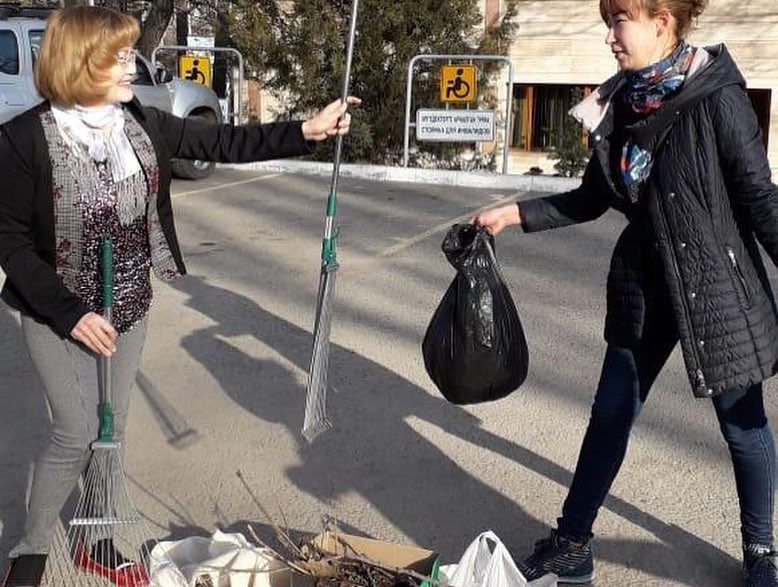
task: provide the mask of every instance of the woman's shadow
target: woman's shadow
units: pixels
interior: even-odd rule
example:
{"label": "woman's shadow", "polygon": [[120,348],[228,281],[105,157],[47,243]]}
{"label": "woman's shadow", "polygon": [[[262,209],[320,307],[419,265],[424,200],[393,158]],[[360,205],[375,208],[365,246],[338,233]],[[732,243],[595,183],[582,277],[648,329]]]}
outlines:
{"label": "woman's shadow", "polygon": [[[261,420],[283,424],[296,440],[301,464],[290,467],[286,475],[302,490],[326,502],[353,491],[362,496],[386,518],[421,545],[430,545],[452,557],[458,556],[488,520],[496,532],[507,539],[522,534],[537,535],[544,527],[516,504],[463,469],[416,429],[412,420],[424,422],[464,440],[477,431],[480,422],[469,413],[431,395],[395,373],[339,345],[331,344],[329,369],[331,389],[328,414],[335,425],[310,445],[301,436],[305,401],[305,385],[300,374],[308,369],[311,349],[311,333],[261,308],[253,300],[208,283],[203,277],[190,276],[173,284],[189,296],[185,304],[213,320],[217,325],[190,333],[181,345],[212,374],[229,397]],[[223,339],[247,335],[254,336],[283,357],[286,363],[250,357]],[[477,508],[463,506],[467,503],[479,504]]]}
{"label": "woman's shadow", "polygon": [[[526,554],[533,539],[545,534],[548,528],[513,501],[478,478],[479,465],[473,462],[471,475],[418,430],[433,428],[436,438],[454,437],[453,447],[461,441],[509,458],[505,473],[529,485],[534,477],[523,472],[522,467],[567,487],[573,474],[547,458],[485,430],[473,414],[438,398],[381,365],[337,344],[330,345],[330,389],[329,416],[336,425],[308,446],[299,432],[303,421],[305,392],[300,373],[308,372],[312,333],[263,309],[247,297],[208,283],[204,277],[190,275],[172,285],[189,296],[185,303],[217,324],[188,334],[181,345],[214,376],[229,397],[262,420],[283,424],[297,441],[300,464],[289,468],[286,475],[302,490],[322,500],[332,500],[348,492],[358,493],[403,533],[419,544],[439,551],[445,560],[456,560],[477,532],[490,528],[519,554]],[[621,563],[628,557],[630,564],[653,575],[684,582],[689,585],[729,585],[738,574],[737,561],[717,547],[618,498],[608,498],[607,508],[658,537],[662,543],[608,539],[600,542],[600,556]],[[223,340],[244,335],[254,336],[288,362],[252,358]]]}

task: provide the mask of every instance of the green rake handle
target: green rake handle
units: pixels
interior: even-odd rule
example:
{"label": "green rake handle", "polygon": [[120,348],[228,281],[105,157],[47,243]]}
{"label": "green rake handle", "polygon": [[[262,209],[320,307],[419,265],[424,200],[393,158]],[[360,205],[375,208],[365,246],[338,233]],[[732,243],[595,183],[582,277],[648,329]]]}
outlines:
{"label": "green rake handle", "polygon": [[[111,361],[110,357],[100,356],[100,369],[103,397],[99,411],[100,421],[99,442],[114,442],[114,415],[111,403],[112,399],[111,370]],[[102,240],[101,249],[102,287],[102,296],[103,316],[110,324],[112,319],[113,293],[113,247],[110,235],[105,235]]]}
{"label": "green rake handle", "polygon": [[113,247],[111,237],[108,235],[103,236],[101,254],[103,279],[102,292],[102,300],[104,311],[108,313],[108,318],[110,318],[110,313],[113,303]]}
{"label": "green rake handle", "polygon": [[[322,264],[329,268],[337,266],[337,256],[336,245],[340,230],[334,230],[334,221],[337,205],[337,194],[343,142],[343,135],[338,135],[336,141],[333,170],[331,182],[331,188],[328,196],[325,223],[325,232],[322,244]],[[346,101],[349,94],[350,81],[357,21],[358,4],[359,0],[352,0],[350,21],[345,68],[342,86],[342,102]]]}

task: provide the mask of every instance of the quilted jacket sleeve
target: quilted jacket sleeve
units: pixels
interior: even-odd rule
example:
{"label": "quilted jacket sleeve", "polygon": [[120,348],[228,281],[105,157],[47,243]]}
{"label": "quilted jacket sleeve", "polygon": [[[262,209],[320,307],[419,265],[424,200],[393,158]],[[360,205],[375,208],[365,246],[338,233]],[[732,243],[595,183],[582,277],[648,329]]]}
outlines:
{"label": "quilted jacket sleeve", "polygon": [[773,262],[778,266],[778,187],[772,183],[770,169],[757,119],[745,90],[738,85],[727,85],[720,90],[711,110],[715,129],[720,162],[730,199],[738,216],[747,221]]}
{"label": "quilted jacket sleeve", "polygon": [[523,201],[518,204],[522,221],[522,227],[525,232],[536,232],[586,222],[598,218],[608,210],[609,204],[604,195],[602,169],[596,154],[591,157],[584,174],[581,185],[576,189],[562,193]]}

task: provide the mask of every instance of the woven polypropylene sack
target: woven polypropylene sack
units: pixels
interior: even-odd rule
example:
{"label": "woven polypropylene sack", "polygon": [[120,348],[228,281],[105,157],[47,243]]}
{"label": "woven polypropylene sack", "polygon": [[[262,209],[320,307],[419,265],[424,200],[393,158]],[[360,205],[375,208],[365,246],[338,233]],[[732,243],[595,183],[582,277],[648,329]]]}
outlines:
{"label": "woven polypropylene sack", "polygon": [[528,368],[528,349],[522,325],[514,302],[501,274],[495,255],[492,235],[482,228],[469,224],[454,224],[445,236],[441,248],[457,273],[430,321],[422,345],[422,352],[426,369],[431,378],[446,399],[455,404],[479,403],[502,398],[518,388],[525,380]]}

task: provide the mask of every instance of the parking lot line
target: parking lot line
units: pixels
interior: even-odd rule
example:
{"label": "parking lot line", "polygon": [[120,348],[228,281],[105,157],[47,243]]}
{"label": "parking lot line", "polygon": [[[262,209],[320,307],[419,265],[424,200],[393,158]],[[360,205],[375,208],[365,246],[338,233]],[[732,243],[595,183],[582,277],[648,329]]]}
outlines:
{"label": "parking lot line", "polygon": [[281,173],[274,173],[265,175],[243,180],[218,184],[203,188],[181,192],[172,193],[171,197],[176,198],[182,196],[197,194],[219,189],[227,188],[239,185],[260,181],[277,177],[283,174]]}
{"label": "parking lot line", "polygon": [[421,233],[415,236],[402,240],[378,253],[378,257],[389,257],[422,241],[431,236],[442,232],[446,230],[453,224],[469,220],[480,213],[503,204],[516,200],[518,196],[525,192],[519,191],[510,195],[497,199],[470,212],[450,219],[440,223]]}

